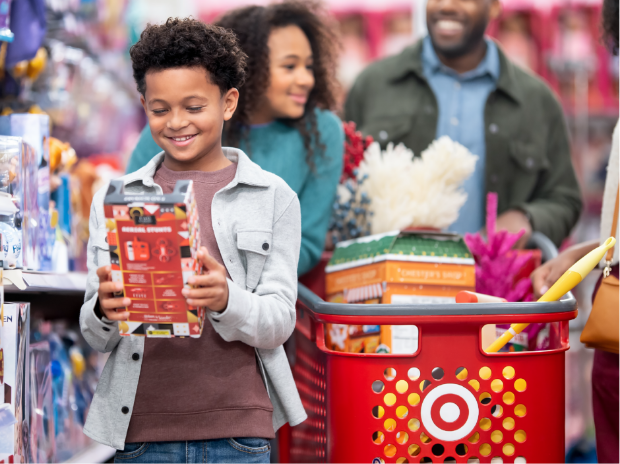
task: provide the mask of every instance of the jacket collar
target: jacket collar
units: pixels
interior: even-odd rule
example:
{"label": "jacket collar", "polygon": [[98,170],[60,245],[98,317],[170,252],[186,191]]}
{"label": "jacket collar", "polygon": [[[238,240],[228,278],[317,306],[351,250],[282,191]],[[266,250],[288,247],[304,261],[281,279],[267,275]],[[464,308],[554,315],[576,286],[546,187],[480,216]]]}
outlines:
{"label": "jacket collar", "polygon": [[[401,80],[412,74],[422,81],[427,82],[426,78],[424,74],[422,59],[424,38],[416,43],[406,48],[401,54],[400,59],[394,61],[392,67],[386,69],[389,79],[394,82]],[[500,73],[496,83],[497,89],[507,95],[518,103],[522,102],[524,98],[522,89],[519,80],[516,75],[516,66],[507,57],[497,42],[495,42],[498,52],[500,68]]]}
{"label": "jacket collar", "polygon": [[[241,150],[235,148],[223,147],[224,155],[232,162],[237,164],[237,168],[235,176],[233,180],[226,188],[232,188],[238,184],[242,184],[259,187],[267,187],[271,184],[266,174],[256,163],[252,162],[246,154]],[[125,186],[135,182],[142,182],[144,186],[151,187],[155,184],[153,179],[157,169],[164,159],[165,153],[162,151],[150,160],[144,167],[133,173],[127,175],[122,178]]]}

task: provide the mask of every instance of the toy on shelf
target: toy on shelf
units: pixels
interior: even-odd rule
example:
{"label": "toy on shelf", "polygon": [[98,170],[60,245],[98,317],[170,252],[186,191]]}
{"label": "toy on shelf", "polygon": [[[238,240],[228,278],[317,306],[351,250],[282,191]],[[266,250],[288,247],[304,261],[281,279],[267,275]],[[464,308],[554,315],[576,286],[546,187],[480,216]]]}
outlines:
{"label": "toy on shelf", "polygon": [[[22,227],[25,230],[30,230],[33,243],[25,242],[24,250],[25,268],[35,270],[51,271],[51,248],[47,246],[53,233],[50,224],[49,206],[50,202],[50,172],[49,159],[50,119],[46,114],[15,113],[8,116],[0,116],[0,134],[8,136],[21,137],[25,147],[29,147],[34,157],[33,165],[27,164],[24,176],[26,188],[28,193],[22,202],[24,206],[24,219],[28,211],[28,219]],[[32,176],[36,177],[30,180]]]}
{"label": "toy on shelf", "polygon": [[[10,208],[2,207],[4,213],[0,218],[0,228],[12,240],[10,243],[3,241],[3,264],[5,268],[12,267],[38,270],[38,220],[39,216],[38,201],[38,172],[34,148],[24,143],[20,137],[0,136],[0,192],[10,195],[10,200],[14,203],[16,210],[12,215],[7,213]],[[6,255],[13,253],[12,258]],[[11,238],[19,237],[19,241]]]}
{"label": "toy on shelf", "polygon": [[11,462],[31,462],[29,450],[30,392],[30,359],[29,352],[30,308],[29,303],[4,303],[2,307],[3,317],[0,327],[0,346],[2,354],[1,358],[4,365],[3,374],[0,384],[0,391],[4,398],[3,402],[8,404],[16,422],[0,429],[0,461]]}
{"label": "toy on shelf", "polygon": [[122,181],[112,181],[104,200],[108,244],[112,270],[112,281],[123,282],[124,288],[117,296],[131,297],[131,304],[127,309],[130,314],[129,319],[118,324],[122,336],[141,336],[163,338],[190,336],[196,338],[201,336],[205,315],[205,309],[189,306],[181,292],[189,277],[200,271],[200,263],[196,258],[200,243],[198,216],[192,181],[178,181],[172,194],[151,196],[124,194]]}

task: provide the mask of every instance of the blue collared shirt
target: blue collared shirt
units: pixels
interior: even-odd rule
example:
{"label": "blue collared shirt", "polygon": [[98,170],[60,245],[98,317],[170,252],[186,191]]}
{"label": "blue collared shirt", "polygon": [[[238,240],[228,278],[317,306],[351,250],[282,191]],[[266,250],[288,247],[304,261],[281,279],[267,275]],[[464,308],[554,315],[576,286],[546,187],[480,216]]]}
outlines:
{"label": "blue collared shirt", "polygon": [[463,145],[479,158],[473,175],[462,186],[468,195],[467,201],[461,209],[458,219],[449,229],[460,234],[477,232],[484,225],[485,217],[484,210],[485,198],[485,134],[484,111],[488,96],[495,89],[500,72],[500,65],[497,47],[493,41],[486,39],[487,47],[486,55],[476,69],[460,74],[442,64],[435,52],[428,36],[423,41],[422,59],[424,74],[437,99],[439,114],[437,125],[436,138],[446,135],[455,141]]}

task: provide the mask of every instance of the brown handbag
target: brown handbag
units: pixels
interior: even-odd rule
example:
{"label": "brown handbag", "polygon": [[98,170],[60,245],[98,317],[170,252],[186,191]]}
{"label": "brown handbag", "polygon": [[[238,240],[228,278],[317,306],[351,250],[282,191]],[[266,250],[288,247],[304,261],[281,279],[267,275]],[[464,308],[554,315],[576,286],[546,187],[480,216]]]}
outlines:
{"label": "brown handbag", "polygon": [[[582,332],[580,339],[588,348],[593,348],[617,354],[619,353],[619,310],[620,306],[619,295],[619,280],[610,274],[611,268],[611,262],[613,258],[614,248],[611,248],[606,255],[606,265],[600,287],[595,297],[590,315]],[[617,230],[619,203],[620,187],[616,199],[611,235],[614,236]]]}

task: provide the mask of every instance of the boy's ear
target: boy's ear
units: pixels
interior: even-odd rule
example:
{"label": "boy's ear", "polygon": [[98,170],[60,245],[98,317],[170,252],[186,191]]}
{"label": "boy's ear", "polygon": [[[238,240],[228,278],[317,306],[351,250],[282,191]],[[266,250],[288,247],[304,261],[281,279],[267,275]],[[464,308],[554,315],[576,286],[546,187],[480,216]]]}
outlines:
{"label": "boy's ear", "polygon": [[224,105],[224,121],[227,121],[231,119],[233,115],[236,110],[238,103],[239,95],[239,91],[235,88],[230,88],[222,98]]}
{"label": "boy's ear", "polygon": [[148,115],[146,103],[144,95],[141,94],[140,97],[140,101],[146,114]]}

